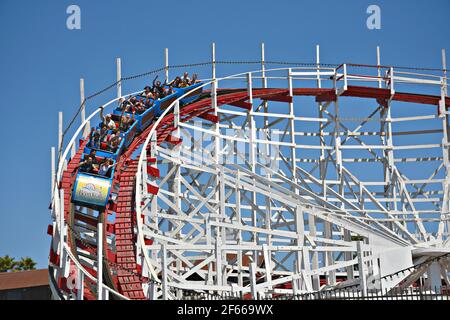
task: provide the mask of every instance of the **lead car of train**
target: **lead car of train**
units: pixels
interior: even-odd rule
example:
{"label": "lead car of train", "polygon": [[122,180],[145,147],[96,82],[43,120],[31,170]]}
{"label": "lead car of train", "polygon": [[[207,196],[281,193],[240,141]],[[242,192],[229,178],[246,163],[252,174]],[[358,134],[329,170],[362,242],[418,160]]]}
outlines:
{"label": "lead car of train", "polygon": [[[199,98],[202,92],[202,83],[197,83],[190,86],[182,88],[173,88],[173,93],[163,98],[155,100],[152,106],[140,114],[135,114],[131,124],[126,132],[120,132],[121,140],[120,144],[115,152],[107,151],[106,144],[102,142],[99,149],[90,148],[90,140],[83,152],[82,162],[88,157],[92,150],[96,150],[96,159],[99,164],[106,158],[112,160],[113,166],[105,175],[100,175],[93,172],[83,172],[79,168],[73,188],[71,201],[75,204],[81,205],[98,210],[103,210],[108,203],[114,174],[116,161],[124,150],[130,145],[136,135],[143,131],[167,109],[172,102],[189,92],[192,91],[180,100],[180,107],[192,102]],[[118,106],[111,115],[111,119],[119,126],[122,112]],[[137,100],[142,99],[141,93],[135,96]],[[100,129],[100,124],[96,127]],[[107,134],[111,134],[110,130]]]}

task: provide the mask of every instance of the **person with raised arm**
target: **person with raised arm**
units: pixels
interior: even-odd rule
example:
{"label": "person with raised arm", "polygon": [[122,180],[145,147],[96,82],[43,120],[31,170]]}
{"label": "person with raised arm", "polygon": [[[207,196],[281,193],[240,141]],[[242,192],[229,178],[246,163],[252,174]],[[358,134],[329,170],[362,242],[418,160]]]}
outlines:
{"label": "person with raised arm", "polygon": [[169,83],[170,84],[168,85],[176,88],[180,88],[179,87],[182,82],[181,77],[177,76],[176,78]]}
{"label": "person with raised arm", "polygon": [[128,131],[132,123],[135,118],[135,113],[133,110],[132,116],[131,118],[129,114],[126,115],[125,116],[123,111],[120,119],[119,130],[120,130],[124,132]]}
{"label": "person with raised arm", "polygon": [[76,169],[80,169],[81,172],[92,173],[96,173],[93,171],[98,169],[98,165],[94,164],[93,160],[91,156],[87,156],[84,161],[81,162],[75,167],[74,172]]}
{"label": "person with raised arm", "polygon": [[199,82],[198,79],[197,81],[198,75],[195,73],[193,73],[192,78],[189,84],[189,85],[193,85]]}
{"label": "person with raised arm", "polygon": [[182,83],[183,82],[188,85],[190,84],[191,80],[190,80],[188,72],[184,72],[182,79]]}
{"label": "person with raised arm", "polygon": [[117,163],[115,164],[114,165],[112,159],[106,158],[105,158],[100,165],[98,171],[98,175],[105,176],[107,176],[110,171]]}
{"label": "person with raised arm", "polygon": [[104,117],[103,112],[104,106],[100,106],[100,118],[102,119],[102,123],[109,129],[112,130],[115,128],[116,128],[115,122],[112,120],[111,115],[112,114],[108,114],[105,116]]}
{"label": "person with raised arm", "polygon": [[158,93],[159,97],[163,97],[164,93],[164,89],[162,85],[161,86],[161,81],[157,81],[158,76],[156,76],[153,81],[152,83],[153,85],[152,89],[153,93]]}

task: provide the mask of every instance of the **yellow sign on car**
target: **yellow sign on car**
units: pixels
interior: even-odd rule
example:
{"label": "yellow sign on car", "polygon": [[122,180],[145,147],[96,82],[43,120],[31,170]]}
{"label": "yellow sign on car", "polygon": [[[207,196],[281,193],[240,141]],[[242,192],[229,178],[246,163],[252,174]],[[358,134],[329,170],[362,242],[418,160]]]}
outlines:
{"label": "yellow sign on car", "polygon": [[110,179],[107,179],[86,174],[79,174],[76,180],[72,199],[74,202],[78,202],[100,206],[106,206],[108,199],[111,183]]}

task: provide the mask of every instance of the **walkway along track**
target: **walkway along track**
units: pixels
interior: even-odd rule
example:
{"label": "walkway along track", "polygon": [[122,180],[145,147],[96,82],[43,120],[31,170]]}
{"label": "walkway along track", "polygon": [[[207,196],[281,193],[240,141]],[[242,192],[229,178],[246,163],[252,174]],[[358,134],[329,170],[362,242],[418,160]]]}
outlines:
{"label": "walkway along track", "polygon": [[[97,217],[87,215],[77,211],[75,207],[70,201],[76,175],[73,171],[80,162],[87,140],[80,140],[79,148],[75,155],[68,163],[59,187],[64,190],[64,217],[69,227],[68,244],[85,269],[92,275],[96,277],[96,270],[94,266],[96,259],[96,247],[97,222],[104,222],[104,279],[108,285],[130,299],[146,299],[142,287],[141,266],[136,263],[135,233],[136,219],[134,199],[135,181],[138,159],[131,159],[132,154],[141,146],[152,129],[153,124],[134,138],[127,150],[119,157],[113,182],[111,192],[117,194],[117,198]],[[409,102],[439,106],[440,96],[396,92],[392,97],[390,90],[370,87],[354,86],[348,86],[347,90],[340,95],[345,96],[367,98],[374,98],[383,105],[383,100],[391,99],[397,101]],[[185,122],[195,117],[199,117],[207,121],[218,122],[219,118],[212,113],[210,92],[205,92],[200,99],[180,109],[180,121]],[[250,98],[246,89],[218,89],[217,106],[227,104],[250,110],[253,106],[246,101]],[[174,116],[171,112],[162,119],[157,129],[157,144],[167,143],[178,144],[183,142],[170,134],[174,131]],[[271,101],[292,102],[288,89],[279,89],[275,88],[263,89],[253,88],[252,93],[253,98]],[[293,88],[293,96],[315,96],[317,102],[330,101],[335,101],[337,97],[335,89],[311,88]],[[96,299],[96,290],[94,285],[88,278],[84,284],[84,290],[83,294],[85,299]],[[77,233],[76,228],[88,229],[91,235],[89,239],[83,238]],[[160,172],[151,166],[152,159],[150,159],[147,173],[157,177]],[[59,258],[51,248],[50,261],[57,266]],[[58,287],[67,290],[66,278],[57,279]],[[115,213],[115,220],[111,223],[107,221],[108,215]],[[115,246],[107,241],[107,237],[115,237]],[[450,107],[450,98],[445,97],[445,108]],[[146,244],[150,244],[152,239],[146,239]]]}

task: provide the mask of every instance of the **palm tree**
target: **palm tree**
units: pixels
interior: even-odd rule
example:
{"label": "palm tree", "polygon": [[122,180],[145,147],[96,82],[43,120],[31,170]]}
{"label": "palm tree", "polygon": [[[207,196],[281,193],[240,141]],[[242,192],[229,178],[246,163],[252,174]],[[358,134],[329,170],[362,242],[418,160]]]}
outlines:
{"label": "palm tree", "polygon": [[0,257],[0,272],[5,272],[13,270],[17,267],[17,263],[14,259],[8,255],[4,255],[6,256]]}
{"label": "palm tree", "polygon": [[32,258],[28,257],[23,258],[23,256],[20,261],[17,263],[17,267],[16,270],[22,270],[20,271],[27,270],[35,270],[36,262],[34,262]]}

